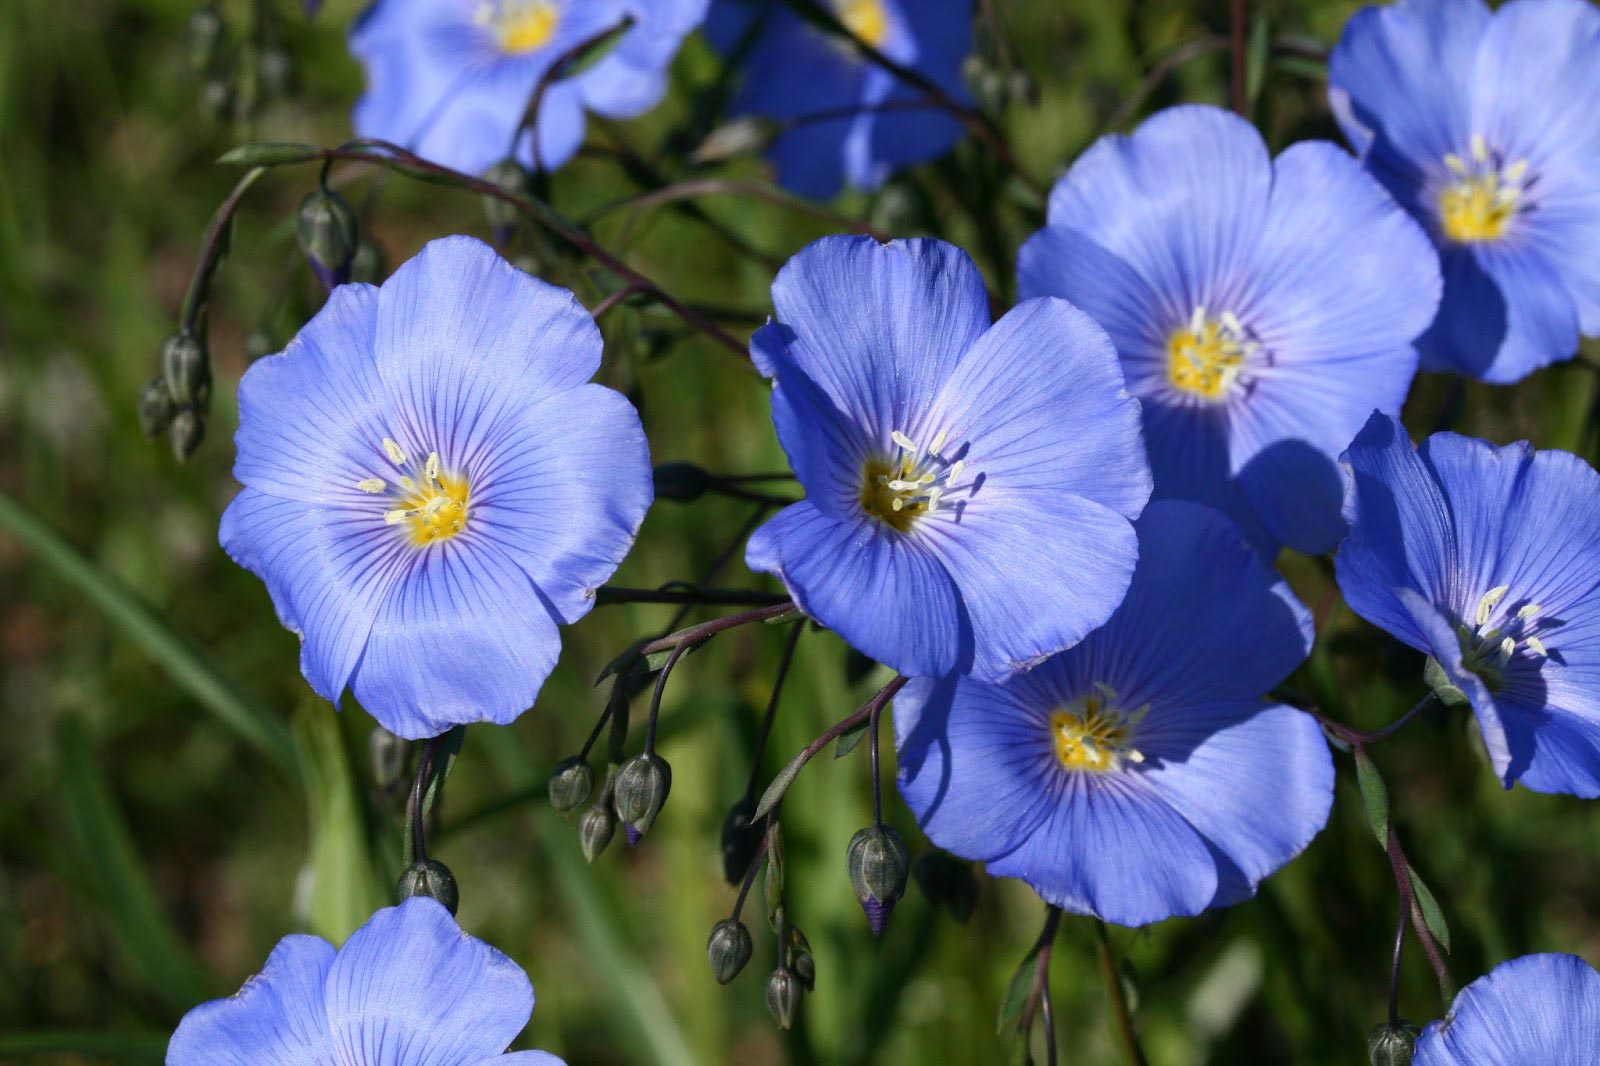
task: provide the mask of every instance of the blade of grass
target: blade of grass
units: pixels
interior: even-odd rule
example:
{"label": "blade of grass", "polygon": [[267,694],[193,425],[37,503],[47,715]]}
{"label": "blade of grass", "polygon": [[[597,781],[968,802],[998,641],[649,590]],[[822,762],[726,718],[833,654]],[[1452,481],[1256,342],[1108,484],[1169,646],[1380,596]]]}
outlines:
{"label": "blade of grass", "polygon": [[14,499],[0,491],[0,529],[13,534],[49,570],[92,602],[108,620],[160,665],[174,681],[221,722],[285,773],[295,773],[294,748],[286,725],[268,710],[246,698],[131,592],[81,554]]}

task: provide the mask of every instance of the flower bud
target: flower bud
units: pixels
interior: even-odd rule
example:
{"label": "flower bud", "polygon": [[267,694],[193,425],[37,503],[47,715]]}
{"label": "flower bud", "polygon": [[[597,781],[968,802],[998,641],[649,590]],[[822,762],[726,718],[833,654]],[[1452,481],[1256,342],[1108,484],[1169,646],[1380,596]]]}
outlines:
{"label": "flower bud", "polygon": [[558,764],[549,782],[549,794],[552,807],[560,814],[567,814],[577,809],[588,801],[593,790],[594,774],[581,756],[573,756]]}
{"label": "flower bud", "polygon": [[189,330],[181,330],[165,339],[160,350],[160,365],[167,392],[175,403],[205,408],[209,400],[211,384],[209,357],[203,342]]}
{"label": "flower bud", "polygon": [[737,976],[749,961],[753,952],[752,938],[747,928],[738,919],[730,917],[719,922],[714,926],[708,940],[707,954],[714,976],[719,984],[727,984]]}
{"label": "flower bud", "polygon": [[904,893],[909,869],[909,855],[907,845],[896,831],[884,825],[876,825],[859,830],[851,839],[847,852],[848,872],[853,889],[864,910],[874,935],[881,934],[894,905]]}
{"label": "flower bud", "polygon": [[970,865],[942,851],[930,851],[919,856],[912,866],[912,875],[923,894],[932,905],[945,907],[956,921],[964,924],[974,911],[978,893],[978,883]]}
{"label": "flower bud", "polygon": [[800,981],[791,971],[780,967],[771,974],[766,985],[765,996],[768,1008],[781,1029],[790,1030],[805,992]]}
{"label": "flower bud", "polygon": [[175,458],[180,462],[187,461],[198,448],[204,437],[204,420],[196,410],[190,407],[185,407],[178,410],[168,428],[169,443]]}
{"label": "flower bud", "polygon": [[671,779],[670,768],[664,759],[652,753],[636,755],[621,766],[615,783],[614,800],[616,814],[623,824],[630,846],[634,846],[648,831],[665,803],[670,791]]}
{"label": "flower bud", "polygon": [[597,803],[584,812],[578,823],[578,835],[581,848],[587,861],[593,863],[609,844],[614,834],[616,825],[616,817],[609,806],[603,803]]}
{"label": "flower bud", "polygon": [[187,23],[186,30],[191,68],[198,73],[208,69],[217,55],[225,30],[225,25],[215,6],[207,5],[194,10]]}
{"label": "flower bud", "polygon": [[1372,1029],[1369,1033],[1367,1041],[1369,1060],[1372,1066],[1409,1066],[1412,1060],[1415,1044],[1420,1032],[1416,1026],[1401,1020],[1398,1024],[1382,1023]]}
{"label": "flower bud", "polygon": [[763,832],[762,826],[751,823],[757,806],[753,799],[747,797],[742,799],[731,808],[723,824],[721,836],[721,848],[725,879],[731,886],[741,883],[760,845]]}
{"label": "flower bud", "polygon": [[700,498],[713,485],[713,478],[707,471],[692,463],[682,461],[665,463],[654,468],[654,486],[656,500],[664,499],[679,503],[690,503]]}
{"label": "flower bud", "polygon": [[808,950],[796,950],[791,959],[791,965],[794,973],[801,983],[806,992],[811,992],[815,991],[815,963],[814,958]]}
{"label": "flower bud", "polygon": [[[527,196],[531,185],[528,172],[515,158],[506,158],[490,167],[484,176],[485,180],[506,192],[518,196]],[[520,216],[518,209],[510,203],[492,196],[485,196],[483,201],[486,220],[493,231],[502,232],[509,230],[516,225]]]}
{"label": "flower bud", "polygon": [[358,241],[349,269],[350,281],[371,284],[381,284],[387,274],[387,260],[381,247],[374,242],[363,238]]}
{"label": "flower bud", "polygon": [[329,289],[346,280],[358,239],[358,222],[354,211],[343,197],[326,187],[319,187],[305,197],[298,210],[296,228],[298,241],[319,279]]}
{"label": "flower bud", "polygon": [[386,790],[393,788],[402,780],[411,744],[381,726],[374,726],[368,738],[369,763],[374,783],[379,790]]}
{"label": "flower bud", "polygon": [[434,859],[415,863],[402,874],[397,885],[397,895],[400,901],[416,896],[422,896],[439,901],[453,916],[457,912],[459,897],[458,887],[450,869]]}
{"label": "flower bud", "polygon": [[146,384],[138,397],[137,412],[141,431],[148,438],[153,438],[168,428],[177,412],[177,407],[165,383],[164,377],[158,376]]}

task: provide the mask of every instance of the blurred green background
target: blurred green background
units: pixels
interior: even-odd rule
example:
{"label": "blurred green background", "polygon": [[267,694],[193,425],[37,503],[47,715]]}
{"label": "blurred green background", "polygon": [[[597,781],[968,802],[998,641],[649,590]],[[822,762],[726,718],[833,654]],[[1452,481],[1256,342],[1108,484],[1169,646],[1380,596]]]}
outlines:
{"label": "blurred green background", "polygon": [[[186,466],[139,435],[133,403],[174,323],[207,219],[238,175],[212,160],[243,139],[341,142],[361,75],[342,45],[356,3],[335,0],[311,23],[284,2],[275,29],[298,68],[299,92],[227,119],[206,116],[207,79],[190,70],[184,34],[192,0],[13,0],[0,6],[0,788],[0,1061],[158,1061],[175,1021],[197,1001],[234,991],[284,933],[305,929],[339,940],[389,899],[399,862],[400,804],[373,786],[366,746],[372,720],[352,705],[336,716],[299,678],[296,639],[277,625],[264,589],[216,547],[217,516],[230,497],[234,392],[252,330],[281,346],[319,299],[294,247],[290,219],[316,175],[304,166],[271,174],[248,195],[211,302],[211,345],[217,378],[209,440]],[[671,803],[642,848],[615,845],[591,868],[543,793],[549,768],[580,745],[605,699],[589,682],[627,644],[668,624],[672,607],[604,607],[565,633],[563,659],[536,707],[511,728],[473,727],[445,794],[432,849],[460,878],[463,927],[510,953],[532,976],[539,1001],[520,1046],[556,1050],[571,1063],[996,1062],[1004,1057],[994,1024],[1008,978],[1038,932],[1044,908],[1018,883],[984,881],[976,914],[963,926],[910,890],[881,941],[871,938],[845,878],[845,842],[871,817],[865,753],[814,762],[784,803],[792,913],[815,947],[817,984],[791,1034],[776,1032],[761,997],[774,952],[758,904],[746,911],[758,956],[730,988],[715,985],[704,960],[705,935],[735,897],[722,880],[717,838],[724,811],[740,793],[785,632],[758,625],[723,636],[683,664],[666,693],[661,750],[675,768]],[[1339,796],[1327,830],[1247,906],[1141,931],[1112,931],[1151,1062],[1357,1063],[1384,1005],[1396,897],[1389,870],[1364,821],[1347,757],[1339,756]],[[1454,976],[1463,984],[1506,957],[1544,949],[1600,956],[1600,820],[1579,800],[1500,790],[1486,770],[1467,716],[1436,712],[1377,748],[1404,843],[1452,923]],[[998,0],[994,8],[1038,95],[1012,99],[1002,118],[1026,170],[1047,181],[1101,131],[1175,101],[1227,101],[1226,5],[1124,0]],[[724,473],[782,469],[761,382],[743,363],[646,307],[608,314],[606,379],[639,402],[658,462],[685,458]],[[765,313],[773,266],[833,225],[779,204],[729,196],[699,199],[704,218],[669,209],[607,211],[594,233],[675,294],[711,306],[740,337]],[[1041,214],[971,143],[872,196],[847,195],[834,208],[899,234],[938,233],[973,250],[999,295],[1011,292],[1010,257]],[[1366,729],[1385,723],[1421,696],[1420,664],[1342,607],[1325,561],[1284,557],[1283,566],[1320,621],[1317,653],[1291,684],[1328,713]],[[1524,438],[1593,455],[1594,364],[1579,360],[1501,390],[1420,380],[1407,419],[1419,434],[1446,422],[1498,442]],[[669,180],[690,174],[660,150],[687,129],[719,63],[697,38],[678,60],[674,98],[642,121],[592,128],[589,152],[554,178],[551,200],[575,219],[648,188],[618,165],[619,152],[656,159]],[[1279,46],[1248,65],[1258,118],[1275,148],[1301,136],[1332,136],[1311,45],[1332,42],[1353,4],[1292,0],[1249,8]],[[474,196],[353,168],[337,171],[393,265],[437,235],[487,232]],[[749,517],[750,504],[706,498],[689,505],[659,502],[616,582],[637,587],[702,576]],[[804,635],[760,779],[889,677],[850,678],[845,648],[830,633]],[[1057,943],[1052,988],[1063,1063],[1115,1062],[1090,924],[1067,918]],[[1402,1013],[1421,1023],[1443,1013],[1431,975],[1412,941],[1403,966]],[[605,279],[532,244],[540,273],[597,303]],[[887,815],[920,853],[929,847],[892,794]],[[258,6],[239,0],[220,5],[237,39]],[[762,167],[744,159],[714,172],[760,181]],[[261,63],[239,48],[244,103]],[[753,584],[736,556],[721,581]]]}

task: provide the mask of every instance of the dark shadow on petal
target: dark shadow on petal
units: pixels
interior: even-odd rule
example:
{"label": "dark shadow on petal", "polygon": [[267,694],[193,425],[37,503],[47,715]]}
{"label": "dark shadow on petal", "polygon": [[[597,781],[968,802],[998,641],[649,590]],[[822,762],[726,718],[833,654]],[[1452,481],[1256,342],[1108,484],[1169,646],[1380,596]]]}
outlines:
{"label": "dark shadow on petal", "polygon": [[1347,531],[1340,512],[1344,486],[1335,460],[1304,440],[1292,439],[1278,442],[1262,450],[1246,464],[1237,477],[1269,537],[1277,543],[1286,544],[1306,554],[1322,554],[1333,550]]}
{"label": "dark shadow on petal", "polygon": [[1508,330],[1508,307],[1499,286],[1469,250],[1445,247],[1441,252],[1444,280],[1444,292],[1439,313],[1433,324],[1416,342],[1425,369],[1450,369],[1473,378],[1481,377],[1494,362],[1506,338]]}

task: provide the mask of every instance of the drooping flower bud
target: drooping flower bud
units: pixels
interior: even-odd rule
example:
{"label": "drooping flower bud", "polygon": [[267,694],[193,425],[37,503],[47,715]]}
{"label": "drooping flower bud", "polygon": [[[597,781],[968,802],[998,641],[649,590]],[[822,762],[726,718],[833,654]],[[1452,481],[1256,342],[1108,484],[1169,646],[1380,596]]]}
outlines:
{"label": "drooping flower bud", "polygon": [[452,873],[444,864],[433,859],[413,864],[402,874],[397,885],[397,896],[400,901],[416,896],[423,896],[439,901],[453,916],[457,912],[459,901],[458,887]]}
{"label": "drooping flower bud", "polygon": [[1420,1033],[1417,1027],[1401,1019],[1398,1024],[1382,1023],[1372,1029],[1369,1033],[1367,1042],[1369,1059],[1372,1066],[1408,1066],[1412,1061],[1415,1045]]}
{"label": "drooping flower bud", "polygon": [[755,801],[747,796],[732,807],[724,821],[721,834],[721,848],[725,880],[731,885],[741,883],[759,847],[763,832],[762,827],[751,821],[757,807]]}
{"label": "drooping flower bud", "polygon": [[664,805],[670,791],[671,781],[670,768],[664,759],[653,753],[642,753],[628,760],[619,769],[615,785],[614,800],[616,814],[623,824],[630,846],[634,846],[648,831]]}
{"label": "drooping flower bud", "polygon": [[[506,158],[490,167],[484,176],[485,180],[506,192],[519,196],[527,196],[530,186],[529,172],[515,158]],[[498,233],[504,233],[516,225],[520,213],[514,205],[493,196],[485,196],[483,201],[486,219],[491,229]]]}
{"label": "drooping flower bud", "polygon": [[616,818],[609,805],[598,802],[583,813],[578,822],[578,833],[580,845],[587,861],[593,863],[609,844],[615,832]]}
{"label": "drooping flower bud", "polygon": [[752,938],[747,928],[738,919],[730,917],[719,922],[714,926],[708,939],[707,954],[714,976],[719,983],[724,985],[732,981],[742,970],[749,961],[753,952]]}
{"label": "drooping flower bud", "polygon": [[790,970],[780,967],[771,974],[766,985],[765,996],[768,1008],[781,1029],[788,1030],[792,1027],[804,993],[800,980]]}
{"label": "drooping flower bud", "polygon": [[203,417],[193,408],[185,407],[177,411],[168,429],[169,442],[174,456],[179,462],[187,461],[198,448],[204,437],[205,428]]}
{"label": "drooping flower bud", "polygon": [[297,239],[319,280],[329,289],[347,280],[349,268],[358,242],[358,224],[355,212],[343,197],[326,187],[319,187],[306,196],[299,207],[296,224]]}
{"label": "drooping flower bud", "polygon": [[551,805],[558,814],[567,814],[577,809],[588,801],[593,791],[594,773],[581,756],[572,756],[557,765],[548,786]]}
{"label": "drooping flower bud", "polygon": [[158,376],[146,384],[139,396],[137,410],[141,432],[148,438],[153,438],[167,429],[177,412],[177,407],[165,383],[164,377]]}
{"label": "drooping flower bud", "polygon": [[894,905],[905,892],[909,868],[909,853],[905,842],[896,831],[886,825],[875,825],[860,830],[852,838],[847,850],[848,871],[853,890],[862,906],[874,935],[881,934]]}
{"label": "drooping flower bud", "polygon": [[163,343],[160,352],[161,373],[168,393],[176,404],[204,409],[208,404],[211,387],[211,377],[208,353],[202,340],[189,330],[181,330],[167,338]]}

